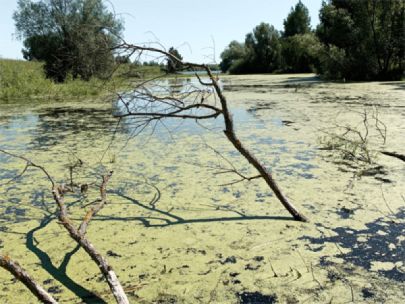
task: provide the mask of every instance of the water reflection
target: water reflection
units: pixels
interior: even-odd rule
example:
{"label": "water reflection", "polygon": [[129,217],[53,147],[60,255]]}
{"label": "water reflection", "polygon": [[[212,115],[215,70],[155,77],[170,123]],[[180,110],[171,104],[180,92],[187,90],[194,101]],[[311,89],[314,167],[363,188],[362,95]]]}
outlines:
{"label": "water reflection", "polygon": [[[126,112],[123,101],[132,98],[133,94],[129,92],[124,94],[122,99],[110,103],[85,105],[66,102],[61,105],[39,109],[30,105],[14,105],[13,110],[8,106],[0,105],[0,113],[8,113],[0,115],[0,146],[4,149],[16,150],[21,154],[38,151],[50,151],[50,148],[73,145],[79,147],[76,149],[90,149],[94,147],[92,143],[97,140],[108,145],[114,135],[122,139],[127,139],[137,134],[134,129],[138,122],[136,118],[129,116],[120,120],[113,115]],[[307,147],[297,148],[298,143],[293,143],[294,150],[291,150],[291,143],[287,138],[273,137],[269,128],[287,128],[280,117],[270,117],[265,120],[256,116],[250,111],[243,107],[231,108],[236,127],[236,130],[252,149],[257,154],[269,153],[274,162],[268,164],[277,167],[281,154],[294,153],[299,163],[283,167],[282,171],[288,175],[298,175],[305,178],[315,178],[311,172],[315,167],[309,164],[315,157],[315,152]],[[198,123],[194,120],[169,118],[153,123],[143,130],[146,138],[152,131],[155,137],[166,144],[177,145],[171,141],[173,133],[183,137],[212,133],[221,137],[223,127],[223,120],[221,116],[219,118],[206,120]],[[186,93],[195,90],[202,90],[206,89],[196,78],[178,77],[160,80],[152,84],[150,90],[170,95]],[[2,170],[0,174],[0,181],[12,177],[16,172],[15,168],[10,167]],[[0,154],[0,163],[5,164],[11,161],[7,158]],[[130,148],[134,150],[142,150],[139,146],[129,141]],[[238,151],[231,150],[228,154],[232,157],[239,158]],[[193,151],[197,155],[200,151]],[[251,132],[255,130],[261,133]]]}
{"label": "water reflection", "polygon": [[[46,149],[47,147],[57,145],[64,141],[68,137],[77,137],[77,139],[81,138],[81,133],[86,134],[85,140],[90,140],[105,135],[109,135],[110,133],[115,131],[117,124],[117,119],[112,116],[113,110],[111,107],[100,109],[89,108],[91,109],[81,108],[83,109],[65,107],[63,108],[50,108],[46,110],[38,115],[38,121],[35,129],[32,133],[33,139],[33,148]],[[123,133],[127,133],[131,130],[126,129],[124,124],[122,125],[119,131]]]}

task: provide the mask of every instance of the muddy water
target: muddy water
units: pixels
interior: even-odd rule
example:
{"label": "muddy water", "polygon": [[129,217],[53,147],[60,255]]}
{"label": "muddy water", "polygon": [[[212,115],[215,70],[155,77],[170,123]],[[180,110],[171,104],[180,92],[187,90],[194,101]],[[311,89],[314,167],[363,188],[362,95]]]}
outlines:
{"label": "muddy water", "polygon": [[[204,123],[204,128],[191,121],[169,121],[136,137],[131,120],[124,121],[118,126],[111,114],[117,111],[115,103],[99,102],[83,107],[83,103],[73,101],[55,104],[27,104],[0,106],[0,143],[2,148],[26,156],[45,167],[58,181],[68,181],[68,166],[80,157],[84,164],[73,173],[77,182],[94,183],[105,170],[115,170],[109,188],[109,203],[91,224],[88,233],[89,237],[114,267],[127,291],[131,302],[138,303],[403,303],[405,274],[405,208],[405,164],[398,159],[380,154],[379,150],[395,151],[404,154],[405,124],[405,83],[322,83],[311,75],[288,76],[252,76],[224,77],[224,88],[234,114],[240,138],[271,170],[289,198],[312,220],[307,224],[292,221],[264,183],[258,180],[230,185],[238,177],[218,173],[227,163],[212,150],[219,150],[245,175],[256,173],[233,149],[221,133],[222,120]],[[16,259],[62,303],[112,303],[107,286],[88,257],[73,244],[57,221],[48,183],[38,171],[29,169],[22,178],[7,182],[24,170],[24,163],[0,154],[0,250]],[[337,152],[322,149],[325,137],[344,125],[361,128],[363,110],[378,112],[378,117],[388,127],[385,144],[374,127],[369,128],[369,145],[375,164],[361,175],[362,165],[354,162],[343,161]],[[0,271],[0,303],[35,303],[35,299],[5,271]],[[91,188],[85,197],[78,195],[67,198],[72,218],[79,222],[88,206],[97,196],[97,189]]]}

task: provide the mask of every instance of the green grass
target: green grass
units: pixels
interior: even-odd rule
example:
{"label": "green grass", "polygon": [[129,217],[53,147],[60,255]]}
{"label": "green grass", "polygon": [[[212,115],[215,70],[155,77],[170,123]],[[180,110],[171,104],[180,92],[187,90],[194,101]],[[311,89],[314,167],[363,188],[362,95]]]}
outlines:
{"label": "green grass", "polygon": [[75,99],[84,99],[82,100],[94,99],[125,88],[130,86],[131,82],[135,81],[140,77],[148,77],[152,75],[157,75],[161,73],[159,67],[137,67],[130,65],[122,65],[117,68],[110,79],[105,80],[93,78],[89,81],[84,81],[80,79],[67,79],[64,83],[60,84],[55,83],[51,80],[46,78],[43,69],[43,64],[39,62],[32,62],[17,60],[0,59],[0,102],[27,101],[41,101],[52,100]]}

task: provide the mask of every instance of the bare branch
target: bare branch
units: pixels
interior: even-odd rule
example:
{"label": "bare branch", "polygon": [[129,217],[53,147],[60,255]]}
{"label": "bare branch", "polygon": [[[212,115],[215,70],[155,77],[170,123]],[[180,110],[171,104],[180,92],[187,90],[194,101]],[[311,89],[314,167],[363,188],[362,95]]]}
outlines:
{"label": "bare branch", "polygon": [[118,304],[130,304],[122,286],[112,267],[108,263],[106,259],[99,253],[91,242],[86,238],[85,234],[81,233],[81,230],[85,232],[87,226],[91,219],[104,205],[106,201],[106,186],[111,174],[104,176],[100,189],[101,203],[96,207],[87,213],[88,217],[84,219],[80,229],[76,229],[73,224],[68,215],[68,210],[64,200],[64,194],[73,190],[69,187],[66,187],[64,184],[60,185],[56,185],[53,179],[44,167],[33,163],[28,158],[5,151],[0,149],[0,152],[13,157],[24,160],[28,164],[41,170],[52,184],[52,194],[59,210],[58,218],[61,223],[68,232],[71,238],[77,242],[86,252],[92,260],[96,263],[107,282]]}
{"label": "bare branch", "polygon": [[91,220],[104,206],[107,202],[107,196],[106,191],[107,184],[113,173],[112,170],[110,173],[102,177],[102,183],[100,187],[100,195],[99,204],[96,206],[90,209],[86,214],[81,224],[80,225],[79,230],[80,234],[85,235],[87,227]]}
{"label": "bare branch", "polygon": [[56,304],[58,303],[51,295],[47,293],[43,287],[39,285],[36,281],[32,279],[29,275],[17,262],[12,260],[9,256],[4,255],[0,255],[0,266],[10,272],[17,279],[25,285],[31,292],[33,294],[43,303],[50,304]]}
{"label": "bare branch", "polygon": [[[55,183],[51,176],[50,175],[45,169],[43,166],[38,165],[34,163],[30,160],[25,157],[9,152],[2,149],[0,149],[0,152],[9,156],[23,160],[26,162],[26,167],[30,167],[31,166],[39,169],[46,175],[47,179],[51,182],[53,188],[54,186],[55,188]],[[25,169],[24,172],[26,171]],[[20,175],[21,177],[21,174]]]}
{"label": "bare branch", "polygon": [[[181,95],[179,97],[163,96],[158,92],[154,92],[145,85],[138,86],[136,91],[131,96],[121,99],[127,112],[118,116],[121,117],[144,117],[150,121],[166,118],[176,118],[201,120],[223,116],[225,125],[224,133],[228,139],[239,152],[258,172],[275,194],[278,199],[296,220],[307,221],[306,217],[299,212],[284,195],[272,176],[270,172],[240,141],[236,135],[231,112],[228,107],[228,103],[220,85],[218,77],[213,75],[208,65],[203,64],[199,64],[183,61],[165,50],[153,47],[129,44],[124,41],[115,48],[130,52],[148,52],[165,57],[175,62],[180,66],[182,70],[190,70],[194,71],[197,69],[203,70],[207,75],[209,82],[203,81],[196,72],[196,77],[200,85],[210,88],[214,94],[215,101],[215,105],[208,105],[205,101],[202,89],[195,89],[190,91],[196,96],[193,100],[191,94]],[[190,113],[189,111],[198,109],[211,110],[209,114],[204,113],[200,114]],[[257,176],[249,177],[239,174],[240,180],[250,180],[258,177]],[[217,97],[221,108],[216,107]],[[233,173],[239,173],[234,167]]]}

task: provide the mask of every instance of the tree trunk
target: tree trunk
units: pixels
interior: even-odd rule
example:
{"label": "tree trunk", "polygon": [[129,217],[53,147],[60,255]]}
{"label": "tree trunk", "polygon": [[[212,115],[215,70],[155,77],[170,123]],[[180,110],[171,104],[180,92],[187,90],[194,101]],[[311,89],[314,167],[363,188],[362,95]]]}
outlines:
{"label": "tree trunk", "polygon": [[287,210],[294,218],[294,219],[299,221],[308,222],[308,219],[297,210],[293,204],[288,201],[288,200],[281,191],[281,190],[273,178],[271,174],[266,168],[248,149],[244,147],[235,134],[233,122],[231,113],[229,111],[226,98],[222,93],[221,89],[216,80],[213,76],[208,67],[207,72],[212,82],[218,96],[220,100],[225,123],[225,128],[224,132],[228,139],[241,154],[247,159],[249,163],[253,165],[263,178],[279,200]]}

